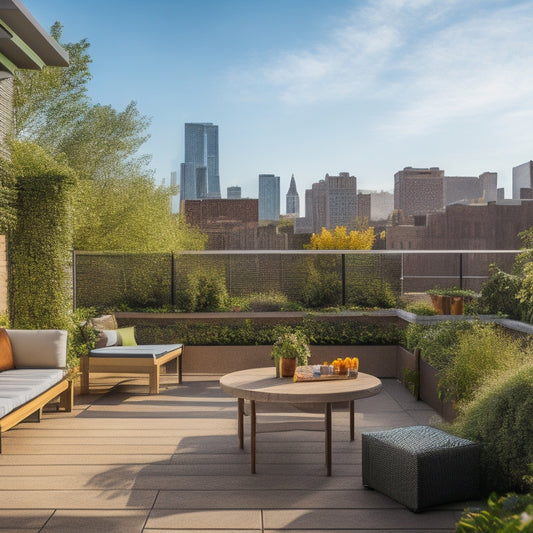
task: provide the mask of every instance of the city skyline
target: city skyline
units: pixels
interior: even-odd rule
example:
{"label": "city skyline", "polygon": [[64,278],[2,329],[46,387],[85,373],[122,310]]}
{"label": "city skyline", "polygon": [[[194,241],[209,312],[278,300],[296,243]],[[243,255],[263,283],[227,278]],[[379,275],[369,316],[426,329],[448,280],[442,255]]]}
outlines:
{"label": "city skyline", "polygon": [[[281,189],[286,191],[293,173],[302,192],[326,175],[346,171],[356,175],[361,189],[393,190],[394,173],[407,166],[422,168],[439,166],[449,175],[476,176],[488,171],[497,172],[499,184],[510,198],[512,169],[533,159],[533,131],[527,127],[533,106],[533,87],[529,66],[533,57],[533,3],[515,0],[472,0],[468,2],[433,0],[260,0],[256,2],[203,0],[152,0],[149,11],[137,0],[74,2],[70,0],[22,0],[36,19],[47,29],[57,20],[64,24],[63,42],[89,41],[93,78],[88,87],[92,101],[122,109],[131,101],[136,101],[140,112],[153,120],[149,130],[151,137],[141,152],[152,154],[156,182],[169,184],[171,172],[179,170],[184,157],[183,123],[210,121],[220,126],[220,187],[240,185],[244,198],[257,196],[257,174],[269,172],[281,177]],[[203,38],[198,40],[197,28],[202,26]]]}

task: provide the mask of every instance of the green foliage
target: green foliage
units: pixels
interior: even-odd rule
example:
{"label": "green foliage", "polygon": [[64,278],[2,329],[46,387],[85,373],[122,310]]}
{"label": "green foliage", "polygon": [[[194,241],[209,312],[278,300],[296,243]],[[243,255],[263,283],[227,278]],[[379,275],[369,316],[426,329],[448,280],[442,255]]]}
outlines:
{"label": "green foliage", "polygon": [[337,305],[341,302],[341,284],[339,272],[339,257],[333,256],[317,256],[305,259],[304,270],[304,279],[306,280],[299,296],[300,302],[304,305],[311,308],[324,308]]}
{"label": "green foliage", "polygon": [[262,312],[269,312],[286,310],[291,305],[286,295],[277,291],[271,291],[264,293],[252,293],[248,295],[234,298],[231,298],[231,308],[237,308],[241,311]]}
{"label": "green foliage", "polygon": [[[46,67],[41,71],[20,70],[16,73],[14,107],[17,138],[31,139],[54,157],[75,170],[80,179],[73,198],[74,212],[73,222],[74,248],[80,250],[128,251],[145,252],[204,248],[207,236],[184,222],[183,218],[171,214],[170,195],[177,192],[163,186],[156,186],[153,179],[153,171],[148,168],[150,157],[138,153],[148,138],[150,119],[140,114],[135,102],[131,102],[121,111],[107,105],[93,104],[87,96],[87,85],[91,78],[89,44],[85,39],[77,43],[61,43],[69,53],[69,68]],[[52,28],[51,33],[60,43],[62,28],[57,22]],[[9,196],[4,196],[0,179],[0,204],[9,202]],[[5,212],[5,223],[9,223],[9,211]]]}
{"label": "green foliage", "polygon": [[283,333],[277,337],[273,345],[271,354],[276,367],[278,366],[280,358],[297,359],[297,366],[306,365],[308,364],[308,360],[311,356],[306,335],[300,330],[297,329],[293,331]]}
{"label": "green foliage", "polygon": [[71,372],[72,378],[76,376],[79,369],[79,361],[80,357],[86,356],[95,346],[97,338],[97,333],[94,328],[85,326],[88,318],[96,316],[96,311],[92,308],[86,308],[84,309],[77,309],[74,313],[69,316],[70,320],[67,327],[68,335],[67,360],[67,366]]}
{"label": "green foliage", "polygon": [[421,356],[423,360],[430,364],[438,370],[442,370],[450,366],[455,355],[461,334],[471,331],[475,325],[475,321],[456,320],[458,321],[444,321],[430,326],[426,326],[418,324],[409,324],[405,332],[405,340],[407,349],[413,352],[418,347],[421,351]]}
{"label": "green foliage", "polygon": [[413,396],[418,397],[419,390],[420,384],[420,375],[417,371],[407,368],[403,368],[401,372],[401,378],[402,383],[409,391]]}
{"label": "green foliage", "polygon": [[[522,346],[521,341],[503,333],[496,325],[475,323],[470,331],[463,331],[458,335],[457,342],[454,347],[454,356],[440,373],[439,390],[444,398],[456,400],[459,408],[461,403],[470,400],[482,383],[496,373],[503,372],[508,369],[519,366],[528,359],[528,352]],[[533,359],[531,352],[529,356],[533,362]]]}
{"label": "green foliage", "polygon": [[[15,136],[35,142],[54,155],[60,153],[59,146],[64,138],[68,137],[79,119],[84,116],[89,107],[87,92],[87,85],[91,78],[89,66],[92,61],[88,53],[89,44],[85,39],[77,43],[61,43],[69,54],[69,64],[68,68],[47,66],[40,70],[16,70],[14,81]],[[51,29],[51,34],[59,43],[62,33],[62,26],[56,22]]]}
{"label": "green foliage", "polygon": [[503,373],[498,372],[480,388],[472,401],[463,408],[463,412],[453,428],[454,433],[481,444],[481,468],[484,486],[487,492],[494,491],[501,493],[509,491],[524,492],[528,490],[528,481],[523,476],[533,462],[533,425],[530,420],[533,409],[533,364],[531,363],[520,368],[515,368]]}
{"label": "green foliage", "polygon": [[529,322],[533,322],[533,261],[532,261],[524,265],[523,272],[524,276],[521,287],[516,296],[520,303],[522,310],[522,320]]}
{"label": "green foliage", "polygon": [[31,143],[14,142],[11,148],[11,161],[4,163],[16,178],[17,197],[16,201],[17,215],[16,223],[10,235],[10,255],[12,274],[10,290],[11,317],[15,328],[64,328],[68,323],[67,316],[71,306],[70,279],[68,273],[71,261],[72,230],[71,221],[71,199],[76,179],[71,170],[55,161],[41,148]]}
{"label": "green foliage", "polygon": [[527,230],[520,233],[519,236],[522,240],[524,251],[516,256],[511,274],[505,273],[495,266],[491,264],[491,276],[487,283],[482,287],[482,296],[479,308],[486,312],[508,315],[510,318],[526,322],[533,323],[533,226]]}
{"label": "green foliage", "polygon": [[359,307],[366,308],[395,308],[398,304],[398,300],[390,284],[384,280],[378,279],[365,279],[358,281],[350,282],[347,287],[347,298],[350,303]]}
{"label": "green foliage", "polygon": [[481,296],[479,301],[480,311],[490,314],[501,314],[506,315],[511,319],[521,320],[526,311],[520,301],[518,296],[522,286],[522,277],[518,275],[506,273],[494,265],[491,265],[490,271],[491,275],[489,279],[483,286],[481,290]]}
{"label": "green foliage", "polygon": [[421,316],[432,316],[437,315],[436,310],[430,305],[423,303],[409,303],[405,308],[405,310],[414,314]]}
{"label": "green foliage", "polygon": [[196,270],[187,275],[187,287],[177,295],[177,307],[190,312],[209,312],[226,310],[229,302],[229,298],[226,286],[225,273],[209,268]]}
{"label": "green foliage", "polygon": [[435,287],[435,288],[427,290],[426,293],[430,295],[436,295],[456,297],[461,297],[472,298],[477,294],[471,290],[462,289],[458,287],[444,288]]}
{"label": "green foliage", "polygon": [[402,340],[402,331],[395,326],[384,327],[348,320],[341,322],[330,322],[321,318],[307,317],[298,326],[277,325],[273,326],[250,320],[238,320],[230,324],[224,324],[201,322],[180,322],[163,326],[154,326],[149,324],[136,324],[136,335],[140,343],[150,344],[159,343],[182,343],[186,345],[272,345],[278,337],[287,332],[299,331],[308,339],[308,343],[314,345],[388,345],[399,344]]}
{"label": "green foliage", "polygon": [[474,511],[467,509],[463,514],[456,526],[456,533],[529,533],[533,532],[533,494],[523,494],[509,493],[500,497],[495,493],[491,493],[487,503],[487,509]]}

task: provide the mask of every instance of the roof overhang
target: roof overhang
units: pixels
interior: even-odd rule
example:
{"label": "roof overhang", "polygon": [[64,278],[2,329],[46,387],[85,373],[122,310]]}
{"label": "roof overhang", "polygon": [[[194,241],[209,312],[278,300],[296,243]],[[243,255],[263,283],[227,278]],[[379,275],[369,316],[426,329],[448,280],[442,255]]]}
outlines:
{"label": "roof overhang", "polygon": [[68,67],[68,53],[46,32],[20,0],[0,0],[0,62],[4,68],[12,72],[16,69],[40,69],[46,66]]}

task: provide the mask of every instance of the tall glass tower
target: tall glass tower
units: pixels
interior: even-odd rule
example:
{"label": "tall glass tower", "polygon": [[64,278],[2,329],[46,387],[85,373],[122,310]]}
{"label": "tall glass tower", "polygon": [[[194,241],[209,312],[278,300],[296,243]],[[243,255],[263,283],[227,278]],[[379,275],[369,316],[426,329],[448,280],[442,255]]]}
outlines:
{"label": "tall glass tower", "polygon": [[218,126],[211,123],[185,123],[185,161],[181,164],[180,185],[180,202],[187,199],[220,198],[219,156],[218,137]]}
{"label": "tall glass tower", "polygon": [[275,221],[279,220],[280,212],[280,177],[272,174],[260,174],[259,177],[258,213],[258,220],[264,220]]}

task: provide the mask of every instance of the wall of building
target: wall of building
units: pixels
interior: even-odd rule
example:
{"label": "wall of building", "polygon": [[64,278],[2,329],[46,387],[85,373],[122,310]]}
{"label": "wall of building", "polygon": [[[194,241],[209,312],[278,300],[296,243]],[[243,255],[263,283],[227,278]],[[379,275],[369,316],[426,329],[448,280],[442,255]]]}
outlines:
{"label": "wall of building", "polygon": [[400,225],[387,227],[387,249],[420,250],[424,249],[431,250],[438,249],[447,250],[451,249],[478,250],[519,249],[522,244],[517,234],[533,226],[533,201],[525,201],[515,205],[491,203],[484,205],[455,205],[449,206],[441,213],[432,213],[427,215],[425,225]]}

